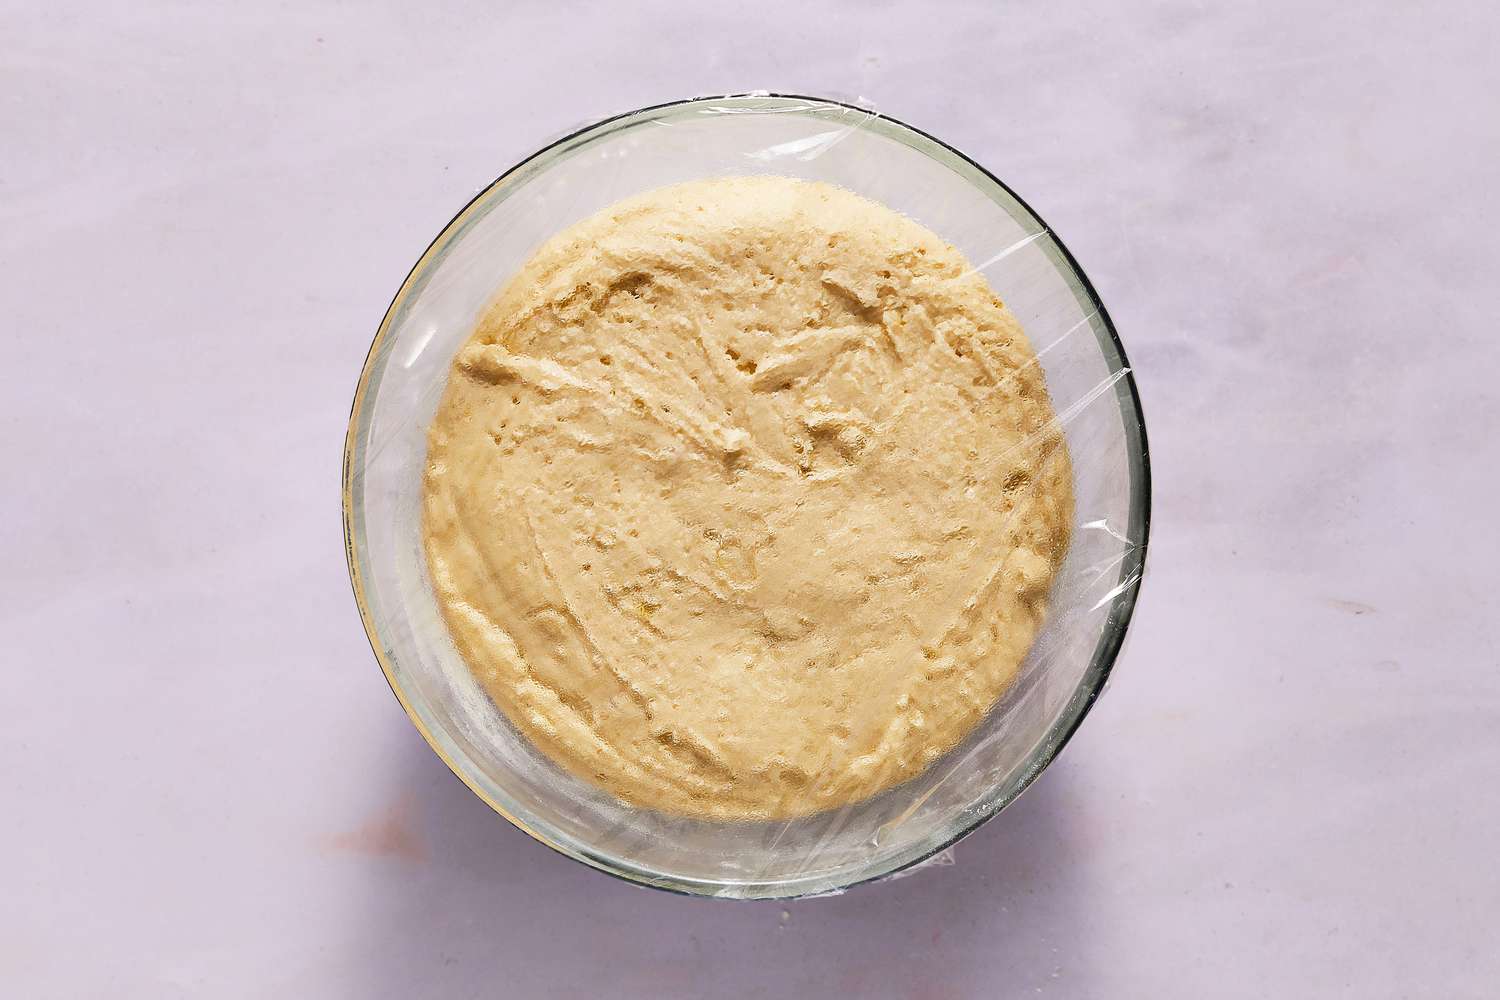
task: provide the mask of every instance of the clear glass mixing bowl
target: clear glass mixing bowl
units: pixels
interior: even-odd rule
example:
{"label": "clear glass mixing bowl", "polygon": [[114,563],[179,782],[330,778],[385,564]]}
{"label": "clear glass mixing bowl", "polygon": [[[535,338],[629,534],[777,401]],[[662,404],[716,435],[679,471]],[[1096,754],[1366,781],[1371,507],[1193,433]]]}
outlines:
{"label": "clear glass mixing bowl", "polygon": [[[1028,206],[984,169],[942,142],[897,121],[845,103],[803,97],[750,95],[682,101],[614,117],[561,139],[506,172],[454,217],[411,270],[379,327],[358,385],[344,455],[344,512],[349,568],[365,628],[392,689],[429,744],[473,791],[518,827],[566,855],[631,881],[689,893],[742,898],[785,897],[829,892],[908,867],[942,850],[1012,801],[1058,753],[1099,694],[1121,646],[1142,574],[1149,518],[1149,469],[1142,413],[1125,356],[1103,305],[1067,250]],[[427,576],[419,530],[426,430],[447,378],[450,361],[489,299],[547,237],[621,198],[679,181],[755,173],[787,175],[838,184],[911,216],[961,249],[1021,321],[1038,353],[1071,450],[1077,503],[1072,546],[1054,586],[1049,619],[1014,684],[970,737],[920,777],[854,806],[789,822],[723,823],[673,817],[626,805],[557,767],[523,738],[480,690],[448,638]]]}

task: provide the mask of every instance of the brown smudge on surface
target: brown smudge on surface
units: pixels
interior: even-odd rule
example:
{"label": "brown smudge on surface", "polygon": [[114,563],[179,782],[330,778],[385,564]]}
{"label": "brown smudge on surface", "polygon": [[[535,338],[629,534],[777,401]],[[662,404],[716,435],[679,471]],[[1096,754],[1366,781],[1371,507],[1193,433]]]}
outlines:
{"label": "brown smudge on surface", "polygon": [[394,858],[417,863],[425,862],[427,857],[425,842],[415,824],[414,803],[409,796],[403,795],[364,823],[352,830],[326,837],[323,842],[325,849],[332,853]]}

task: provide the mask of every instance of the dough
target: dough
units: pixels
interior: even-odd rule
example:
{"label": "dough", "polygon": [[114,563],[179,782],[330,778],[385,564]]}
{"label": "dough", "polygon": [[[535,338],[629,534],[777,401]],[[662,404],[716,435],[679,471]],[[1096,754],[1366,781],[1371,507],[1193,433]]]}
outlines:
{"label": "dough", "polygon": [[965,737],[1012,681],[1042,622],[1050,582],[1067,546],[1072,513],[1071,468],[1036,358],[1015,319],[959,252],[908,218],[837,187],[774,177],[717,179],[666,188],[616,204],[548,241],[499,295],[459,354],[430,430],[423,527],[431,579],[455,645],[496,704],[529,739],[564,767],[632,803],[672,813],[724,819],[788,818],[858,801],[918,774]]}

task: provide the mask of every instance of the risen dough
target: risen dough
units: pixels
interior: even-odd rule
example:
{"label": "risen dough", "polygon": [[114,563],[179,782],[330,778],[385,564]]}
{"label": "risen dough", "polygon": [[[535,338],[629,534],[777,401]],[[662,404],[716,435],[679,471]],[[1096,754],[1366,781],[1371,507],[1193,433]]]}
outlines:
{"label": "risen dough", "polygon": [[631,802],[669,812],[723,818],[787,818],[855,801],[916,775],[964,737],[1008,686],[1038,631],[1050,582],[1069,542],[1071,469],[1036,359],[1016,321],[959,252],[911,220],[839,188],[764,176],[680,184],[619,203],[548,241],[499,295],[458,357],[430,431],[424,526],[430,574],[454,643],[497,705],[525,735],[563,766]]}

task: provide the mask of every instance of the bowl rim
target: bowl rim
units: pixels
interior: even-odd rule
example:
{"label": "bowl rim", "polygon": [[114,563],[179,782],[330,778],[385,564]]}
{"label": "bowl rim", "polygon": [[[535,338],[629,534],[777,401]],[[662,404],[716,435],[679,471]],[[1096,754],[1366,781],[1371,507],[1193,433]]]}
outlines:
{"label": "bowl rim", "polygon": [[[1135,376],[1115,326],[1093,284],[1060,237],[1024,199],[979,162],[947,142],[897,118],[841,99],[785,92],[755,91],[666,101],[596,120],[557,138],[519,160],[484,186],[442,227],[406,275],[384,313],[361,368],[346,430],[342,472],[342,516],[346,558],[351,586],[370,647],[393,694],[426,743],[458,779],[493,810],[523,832],[566,857],[627,882],[693,897],[787,899],[836,893],[914,868],[949,848],[1013,803],[1060,754],[1102,693],[1121,651],[1143,581],[1151,517],[1151,470],[1145,420]],[[356,524],[356,491],[363,498],[363,479],[355,480],[365,448],[360,430],[376,360],[400,305],[414,290],[434,254],[472,210],[507,181],[556,150],[594,133],[602,133],[641,117],[691,106],[735,101],[804,102],[808,108],[784,107],[787,112],[829,107],[857,113],[913,134],[950,154],[1012,200],[1046,232],[1098,318],[1120,363],[1114,391],[1124,418],[1131,487],[1127,537],[1136,540],[1123,559],[1117,585],[1101,636],[1076,689],[1029,759],[1018,765],[1019,778],[952,833],[913,857],[842,880],[816,874],[773,882],[712,880],[654,872],[586,846],[563,843],[510,810],[483,789],[428,726],[397,679],[392,655],[387,651],[366,596],[359,555],[364,533]],[[771,113],[779,109],[767,106],[756,110]]]}

